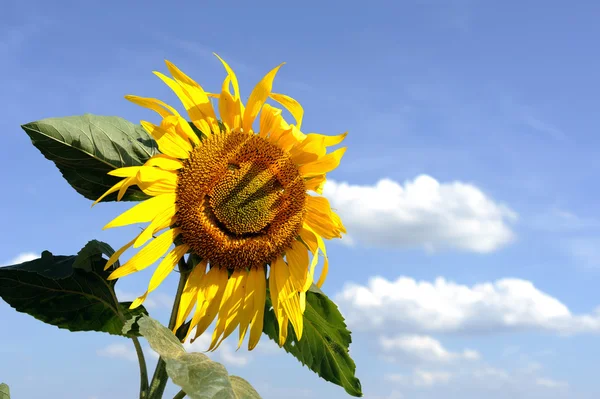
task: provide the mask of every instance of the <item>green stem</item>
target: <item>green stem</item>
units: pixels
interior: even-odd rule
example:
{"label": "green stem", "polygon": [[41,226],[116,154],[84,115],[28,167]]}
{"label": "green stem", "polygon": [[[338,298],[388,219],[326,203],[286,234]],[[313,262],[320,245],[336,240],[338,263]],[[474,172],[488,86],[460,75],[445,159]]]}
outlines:
{"label": "green stem", "polygon": [[148,377],[147,366],[142,348],[140,343],[137,337],[131,337],[133,342],[138,359],[140,371],[140,399],[146,399],[148,392],[149,385],[148,382]]}
{"label": "green stem", "polygon": [[174,399],[181,399],[185,397],[186,395],[186,393],[182,390],[178,392],[173,398]]}
{"label": "green stem", "polygon": [[[159,358],[149,389],[148,399],[161,399],[168,380],[168,376],[166,370],[166,362],[161,358]],[[189,272],[187,265],[184,259],[182,257],[179,263],[180,278],[168,326],[171,331],[175,327],[177,315],[181,298]]]}
{"label": "green stem", "polygon": [[[148,381],[148,377],[147,366],[143,352],[139,341],[136,336],[131,336],[135,349],[138,360],[140,372],[140,386],[139,399],[145,399],[147,398],[149,386]],[[126,323],[126,319],[121,309],[120,304],[117,297],[114,291],[113,286],[109,285],[109,290],[114,301],[117,313],[118,316],[124,325]]]}

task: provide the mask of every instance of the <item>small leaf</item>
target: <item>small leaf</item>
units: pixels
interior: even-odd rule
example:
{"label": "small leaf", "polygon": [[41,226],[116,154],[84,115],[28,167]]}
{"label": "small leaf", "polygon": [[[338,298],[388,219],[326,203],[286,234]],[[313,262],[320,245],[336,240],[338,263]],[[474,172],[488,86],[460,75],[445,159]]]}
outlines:
{"label": "small leaf", "polygon": [[0,383],[0,399],[10,399],[10,391],[8,385],[4,383]]}
{"label": "small leaf", "polygon": [[230,381],[233,389],[238,399],[260,399],[260,396],[256,390],[251,386],[249,382],[240,377],[236,376],[230,376]]}
{"label": "small leaf", "polygon": [[[91,240],[79,251],[73,264],[73,268],[80,268],[86,271],[94,271],[92,267],[100,267],[99,271],[103,270],[104,265],[101,263],[102,255],[109,257],[115,252],[111,246],[103,242],[96,240]],[[118,262],[117,260],[115,268],[119,266]]]}
{"label": "small leaf", "polygon": [[[113,286],[106,278],[109,272],[102,269],[106,262],[101,255],[102,251],[113,250],[107,244],[92,240],[80,252],[81,256],[55,256],[45,250],[41,258],[20,264],[0,268],[0,297],[19,312],[26,313],[45,323],[73,331],[96,331],[122,335],[123,321],[120,312],[126,320],[147,312],[142,306],[134,310],[129,310],[130,302],[118,303],[114,295]],[[134,332],[130,335],[138,335]]]}
{"label": "small leaf", "polygon": [[[306,294],[306,309],[303,316],[304,328],[302,339],[298,341],[292,327],[288,329],[288,337],[283,347],[286,351],[291,354],[310,369],[326,380],[342,387],[351,395],[358,397],[362,396],[361,383],[355,376],[355,364],[349,355],[349,346],[351,342],[351,334],[346,325],[344,319],[334,302],[329,299],[320,289],[313,285]],[[267,296],[263,332],[277,343],[279,335],[278,324],[274,314],[269,296]]]}
{"label": "small leaf", "polygon": [[[168,329],[155,320],[147,316],[141,316],[137,321],[140,333],[144,336],[153,350],[159,354],[166,364],[166,371],[175,384],[180,386],[190,399],[260,399],[260,397],[248,382],[238,377],[230,376],[224,366],[211,360],[205,355],[201,353],[187,353],[177,337]],[[124,332],[128,331],[132,323],[128,323],[124,328]]]}
{"label": "small leaf", "polygon": [[[81,116],[73,116],[57,118],[50,118],[21,125],[36,147],[48,159],[54,162],[70,185],[84,197],[94,201],[122,178],[107,175],[108,172],[116,168],[141,165],[157,152],[157,144],[141,126],[133,124],[120,117],[85,114]],[[129,188],[123,199],[136,201],[149,198],[135,186]],[[116,201],[116,192],[104,198],[104,201]]]}

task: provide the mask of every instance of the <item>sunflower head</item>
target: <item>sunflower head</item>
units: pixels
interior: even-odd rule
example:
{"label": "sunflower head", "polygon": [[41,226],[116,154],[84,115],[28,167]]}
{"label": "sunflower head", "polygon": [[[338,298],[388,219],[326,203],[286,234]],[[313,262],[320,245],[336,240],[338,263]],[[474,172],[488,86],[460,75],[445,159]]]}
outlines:
{"label": "sunflower head", "polygon": [[239,131],[214,134],[204,140],[200,146],[194,148],[180,171],[177,189],[177,219],[182,230],[182,240],[190,245],[191,249],[204,259],[210,259],[212,265],[232,269],[246,269],[262,267],[284,252],[298,236],[306,212],[305,205],[306,187],[297,167],[281,148],[256,135]]}
{"label": "sunflower head", "polygon": [[[254,88],[245,104],[241,102],[237,77],[227,63],[220,59],[227,73],[219,94],[208,93],[197,83],[167,61],[172,78],[155,72],[178,96],[187,112],[190,122],[172,107],[157,99],[126,95],[130,101],[155,111],[162,117],[159,125],[142,120],[142,125],[157,142],[160,153],[152,157],[142,166],[120,168],[109,173],[124,178],[97,200],[117,191],[119,200],[130,186],[136,185],[151,198],[135,206],[110,222],[106,227],[114,227],[137,223],[149,223],[142,232],[113,255],[106,264],[107,269],[130,247],[145,246],[123,265],[112,272],[108,279],[115,279],[146,268],[161,259],[153,275],[147,291],[131,305],[137,308],[189,252],[203,260],[189,272],[181,299],[175,330],[193,313],[188,334],[195,328],[195,340],[217,318],[210,349],[215,348],[238,327],[240,345],[250,328],[249,349],[254,348],[262,332],[268,273],[269,294],[279,326],[279,344],[285,343],[289,323],[300,340],[306,292],[314,280],[314,273],[320,253],[325,260],[317,286],[323,284],[329,266],[323,239],[339,238],[345,230],[339,217],[331,208],[327,199],[321,196],[326,174],[338,166],[345,148],[328,153],[326,148],[341,143],[346,134],[335,136],[301,133],[303,109],[294,98],[272,92],[273,81],[281,65],[270,71]],[[292,114],[296,124],[289,124],[282,115],[282,110],[266,103],[269,98],[280,104]],[[218,99],[219,120],[211,101],[212,97]]]}

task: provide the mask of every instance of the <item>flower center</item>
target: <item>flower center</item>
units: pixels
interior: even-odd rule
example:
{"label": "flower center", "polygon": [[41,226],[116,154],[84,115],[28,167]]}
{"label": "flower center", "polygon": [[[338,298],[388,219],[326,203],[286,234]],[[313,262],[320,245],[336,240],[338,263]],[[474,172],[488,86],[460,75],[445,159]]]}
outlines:
{"label": "flower center", "polygon": [[230,132],[210,136],[194,149],[180,171],[177,193],[177,221],[182,230],[182,239],[194,252],[214,265],[231,269],[258,267],[270,262],[289,248],[301,229],[305,213],[305,184],[296,166],[285,152],[275,145],[255,135],[239,132]]}

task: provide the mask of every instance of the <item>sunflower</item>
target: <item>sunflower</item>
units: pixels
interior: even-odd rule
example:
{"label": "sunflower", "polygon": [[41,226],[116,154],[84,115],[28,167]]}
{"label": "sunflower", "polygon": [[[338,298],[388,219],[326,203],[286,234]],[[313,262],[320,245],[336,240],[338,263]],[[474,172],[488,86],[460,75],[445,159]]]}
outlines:
{"label": "sunflower", "polygon": [[[156,289],[187,253],[195,254],[201,261],[189,272],[176,317],[175,332],[193,314],[185,341],[195,326],[195,340],[217,318],[209,350],[213,350],[239,326],[239,349],[249,328],[248,350],[253,350],[262,334],[266,294],[270,295],[273,309],[279,326],[279,346],[286,341],[289,322],[299,340],[302,334],[307,291],[314,281],[314,273],[320,252],[324,259],[322,273],[316,284],[321,287],[328,272],[328,260],[323,239],[340,238],[345,229],[339,217],[331,208],[327,199],[321,196],[327,173],[338,167],[346,148],[327,153],[327,148],[340,143],[347,135],[328,136],[300,132],[304,109],[296,100],[286,95],[272,92],[273,81],[282,64],[271,70],[253,89],[245,105],[241,102],[238,81],[230,66],[217,55],[227,73],[220,93],[209,93],[170,62],[165,61],[173,78],[153,72],[174,91],[186,109],[190,122],[169,105],[157,99],[126,95],[129,101],[157,112],[163,118],[159,126],[143,120],[141,125],[157,141],[159,152],[143,165],[116,169],[108,174],[122,178],[93,204],[118,191],[117,200],[121,199],[128,188],[135,185],[151,197],[118,216],[103,228],[109,228],[138,223],[150,223],[138,235],[112,255],[105,266],[108,270],[129,247],[144,247],[109,275],[108,280],[120,278],[149,267],[162,258],[151,278],[147,291],[132,303],[131,308],[140,306],[150,292]],[[270,98],[292,114],[296,124],[288,124],[282,115],[282,109],[266,104]],[[218,99],[219,120],[210,99]],[[269,273],[267,292],[267,268]]]}

